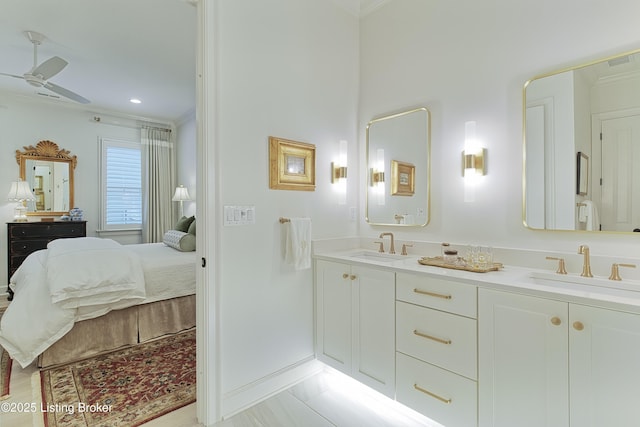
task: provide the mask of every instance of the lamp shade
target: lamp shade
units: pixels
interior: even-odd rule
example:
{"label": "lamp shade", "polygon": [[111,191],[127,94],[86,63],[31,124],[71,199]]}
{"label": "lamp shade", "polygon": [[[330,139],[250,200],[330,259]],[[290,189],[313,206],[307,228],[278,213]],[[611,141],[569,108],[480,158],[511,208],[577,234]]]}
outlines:
{"label": "lamp shade", "polygon": [[179,185],[181,186],[177,187],[173,196],[172,201],[186,201],[191,200],[187,188],[186,189],[183,185]]}
{"label": "lamp shade", "polygon": [[35,197],[32,192],[27,181],[17,181],[12,183],[7,199],[10,201],[20,202],[21,201],[34,201]]}

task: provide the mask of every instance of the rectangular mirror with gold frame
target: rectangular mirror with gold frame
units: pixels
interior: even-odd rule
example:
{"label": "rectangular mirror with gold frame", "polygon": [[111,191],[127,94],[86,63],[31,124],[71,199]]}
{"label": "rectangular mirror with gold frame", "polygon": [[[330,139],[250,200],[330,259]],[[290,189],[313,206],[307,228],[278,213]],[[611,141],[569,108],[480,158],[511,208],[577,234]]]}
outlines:
{"label": "rectangular mirror with gold frame", "polygon": [[[632,232],[640,227],[640,50],[635,50],[547,73],[531,79],[524,84],[523,109],[524,134],[523,219],[525,226],[533,229],[608,232]],[[580,211],[586,201],[592,208],[592,218],[598,218],[599,225],[588,227]]]}

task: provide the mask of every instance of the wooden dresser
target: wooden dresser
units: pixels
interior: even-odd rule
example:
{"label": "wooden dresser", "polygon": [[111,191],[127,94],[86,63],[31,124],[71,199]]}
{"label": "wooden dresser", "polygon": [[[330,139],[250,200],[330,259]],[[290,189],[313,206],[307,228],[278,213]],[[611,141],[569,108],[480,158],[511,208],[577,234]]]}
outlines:
{"label": "wooden dresser", "polygon": [[[41,249],[46,249],[48,243],[53,240],[61,238],[73,238],[86,236],[86,221],[55,221],[53,222],[11,222],[7,223],[8,259],[8,284],[10,278],[29,254]],[[9,300],[13,299],[13,293],[8,286]]]}

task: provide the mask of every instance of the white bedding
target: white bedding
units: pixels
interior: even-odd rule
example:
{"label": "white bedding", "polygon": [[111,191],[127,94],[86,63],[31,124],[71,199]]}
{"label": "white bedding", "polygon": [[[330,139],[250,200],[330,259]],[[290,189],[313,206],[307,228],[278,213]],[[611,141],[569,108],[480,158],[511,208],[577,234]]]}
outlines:
{"label": "white bedding", "polygon": [[[64,308],[52,301],[47,278],[47,268],[48,250],[37,251],[30,255],[11,278],[11,286],[14,291],[14,297],[0,321],[0,343],[14,359],[23,367],[29,365],[36,357],[68,332],[76,321],[98,317],[112,310],[155,301],[193,294],[195,293],[195,283],[196,259],[195,252],[180,252],[161,243],[129,245],[121,247],[133,253],[133,258],[139,258],[144,278],[146,298],[142,299],[126,299],[109,303],[90,304],[75,308],[71,307]],[[69,240],[77,240],[80,245],[81,238]]]}
{"label": "white bedding", "polygon": [[145,297],[145,281],[139,255],[123,246],[113,240],[88,237],[81,239],[60,239],[50,242],[47,246],[46,269],[50,295],[53,303],[62,308],[74,308],[101,305],[125,301],[138,302]]}

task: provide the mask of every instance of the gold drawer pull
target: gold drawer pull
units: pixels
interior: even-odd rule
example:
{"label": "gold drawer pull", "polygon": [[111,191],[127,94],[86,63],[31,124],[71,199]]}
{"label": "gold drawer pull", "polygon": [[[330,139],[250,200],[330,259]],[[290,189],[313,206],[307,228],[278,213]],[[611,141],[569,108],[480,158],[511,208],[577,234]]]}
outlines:
{"label": "gold drawer pull", "polygon": [[350,280],[354,280],[358,277],[356,275],[350,275]]}
{"label": "gold drawer pull", "polygon": [[349,274],[347,273],[343,273],[342,277],[344,278],[342,279],[346,279],[349,278]]}
{"label": "gold drawer pull", "polygon": [[442,397],[423,388],[414,383],[414,388],[419,391],[432,397],[437,399],[446,404],[450,404],[452,401],[451,399],[447,399]]}
{"label": "gold drawer pull", "polygon": [[584,328],[584,324],[581,322],[577,321],[573,323],[573,325],[574,329],[578,331],[582,331]]}
{"label": "gold drawer pull", "polygon": [[555,316],[551,318],[551,323],[556,326],[560,325],[562,323],[560,318],[556,316]]}
{"label": "gold drawer pull", "polygon": [[432,336],[422,333],[414,329],[413,333],[418,336],[435,341],[443,344],[448,345],[452,344],[452,340],[446,340]]}
{"label": "gold drawer pull", "polygon": [[445,299],[452,299],[452,295],[447,295],[435,293],[430,292],[414,288],[414,293],[435,297]]}

